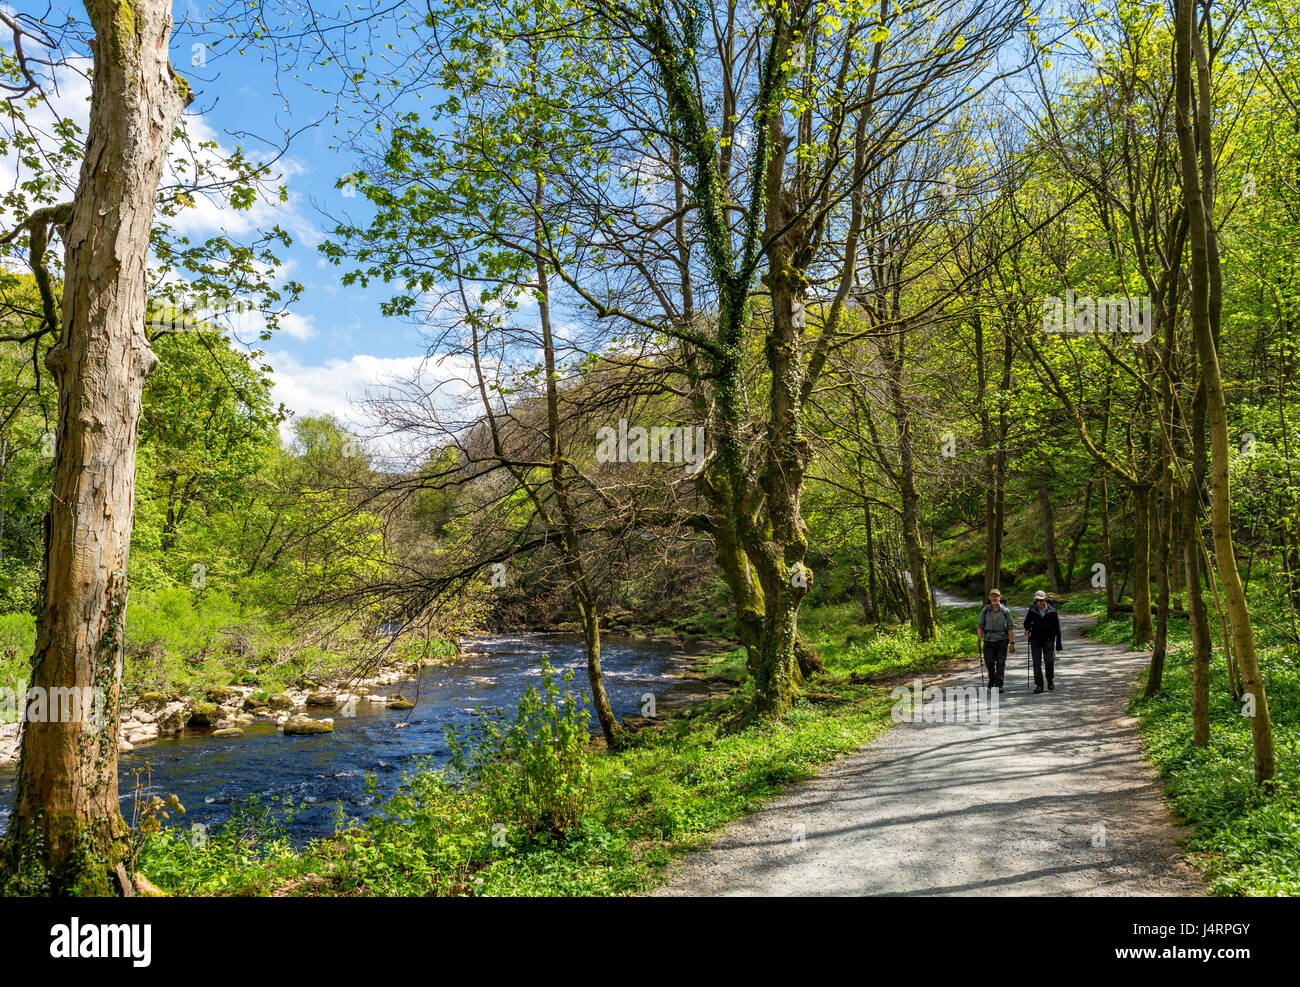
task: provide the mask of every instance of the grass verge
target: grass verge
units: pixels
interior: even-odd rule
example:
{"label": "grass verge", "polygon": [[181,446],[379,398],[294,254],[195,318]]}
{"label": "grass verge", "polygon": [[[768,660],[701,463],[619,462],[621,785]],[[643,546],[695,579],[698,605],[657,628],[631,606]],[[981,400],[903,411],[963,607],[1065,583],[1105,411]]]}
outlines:
{"label": "grass verge", "polygon": [[[1278,770],[1274,784],[1267,791],[1254,783],[1250,723],[1230,694],[1222,650],[1215,648],[1210,669],[1210,745],[1199,749],[1192,744],[1192,659],[1187,620],[1171,620],[1169,649],[1159,692],[1149,700],[1141,699],[1146,673],[1131,704],[1131,712],[1138,717],[1145,753],[1158,769],[1169,805],[1193,828],[1183,847],[1191,861],[1202,870],[1211,891],[1216,895],[1289,896],[1300,893],[1300,734],[1300,668],[1295,647],[1279,629],[1257,624],[1257,649],[1271,713]],[[1125,643],[1131,640],[1131,619],[1126,615],[1108,620],[1103,615],[1089,635],[1104,642]]]}

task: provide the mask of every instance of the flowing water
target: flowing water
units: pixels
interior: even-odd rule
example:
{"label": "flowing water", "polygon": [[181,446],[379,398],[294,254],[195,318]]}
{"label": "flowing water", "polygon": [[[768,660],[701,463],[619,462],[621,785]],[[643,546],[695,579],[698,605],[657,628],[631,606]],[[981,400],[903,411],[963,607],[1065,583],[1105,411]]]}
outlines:
{"label": "flowing water", "polygon": [[[543,656],[559,670],[572,669],[575,676],[568,688],[583,694],[587,684],[585,654],[581,635],[519,634],[474,638],[466,643],[475,653],[452,665],[428,666],[416,677],[372,692],[401,693],[416,703],[414,710],[398,711],[360,702],[353,717],[333,710],[334,732],[312,736],[283,736],[273,721],[259,720],[246,726],[243,736],[216,738],[207,732],[187,731],[120,755],[120,785],[124,815],[130,820],[136,770],[150,764],[151,781],[146,794],[177,795],[187,809],[183,824],[215,825],[229,816],[233,804],[255,796],[297,806],[288,830],[298,840],[333,832],[341,812],[345,820],[366,818],[398,786],[404,771],[419,757],[445,764],[448,754],[444,729],[498,711],[512,711],[528,686],[539,681]],[[602,666],[611,703],[618,717],[638,715],[646,692],[653,694],[657,707],[669,701],[691,659],[675,644],[602,634]],[[5,827],[13,796],[14,769],[0,769],[0,832]],[[372,794],[365,791],[367,774],[378,781]]]}

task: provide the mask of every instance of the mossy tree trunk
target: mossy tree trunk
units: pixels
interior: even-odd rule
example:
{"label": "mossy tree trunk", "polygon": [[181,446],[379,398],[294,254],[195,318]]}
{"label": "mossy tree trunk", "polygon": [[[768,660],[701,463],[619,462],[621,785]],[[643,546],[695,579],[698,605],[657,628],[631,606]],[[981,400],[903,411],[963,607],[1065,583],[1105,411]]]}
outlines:
{"label": "mossy tree trunk", "polygon": [[[765,232],[767,264],[766,280],[771,300],[770,326],[765,343],[765,357],[771,380],[768,403],[766,452],[758,478],[766,510],[762,525],[750,525],[749,539],[764,589],[764,636],[758,687],[761,711],[780,716],[791,705],[800,676],[796,647],[798,610],[810,584],[806,566],[807,530],[801,514],[801,493],[810,455],[808,439],[803,435],[801,389],[803,374],[801,342],[807,300],[806,245],[809,232],[802,208],[804,195],[798,172],[787,183],[785,114],[777,106],[767,119],[772,159],[766,175]],[[779,20],[773,44],[789,50],[794,42],[789,23]]]}
{"label": "mossy tree trunk", "polygon": [[[692,11],[679,21],[658,9],[641,20],[647,48],[657,65],[688,190],[698,212],[708,270],[718,289],[716,332],[699,341],[703,374],[711,391],[709,423],[714,449],[699,485],[708,503],[716,554],[729,585],[757,691],[756,710],[765,716],[781,716],[793,700],[799,676],[797,614],[811,575],[803,564],[808,541],[799,502],[810,449],[801,431],[803,375],[800,342],[806,282],[800,223],[791,223],[798,180],[786,183],[783,93],[791,71],[792,23],[802,21],[808,10],[803,4],[773,13],[772,38],[758,68],[761,82],[754,111],[754,147],[749,221],[736,233],[728,218],[730,149],[717,147],[696,84],[696,46],[701,43],[703,24]],[[764,355],[771,388],[762,451],[751,451],[744,370],[747,341],[757,325],[749,293],[764,259],[772,308]]]}
{"label": "mossy tree trunk", "polygon": [[[1269,708],[1257,658],[1248,604],[1233,545],[1229,470],[1231,453],[1225,394],[1217,348],[1222,285],[1220,259],[1214,217],[1215,156],[1213,152],[1210,67],[1197,25],[1196,12],[1190,0],[1177,0],[1175,20],[1175,102],[1183,194],[1189,220],[1191,305],[1190,315],[1205,392],[1210,437],[1211,523],[1216,562],[1223,588],[1234,650],[1245,692],[1250,698],[1250,717],[1256,782],[1269,783],[1277,773]],[[1210,21],[1210,3],[1204,5],[1204,19]]]}
{"label": "mossy tree trunk", "polygon": [[1140,482],[1132,485],[1134,504],[1134,518],[1132,555],[1133,637],[1137,644],[1151,643],[1153,637],[1152,606],[1150,580],[1151,506],[1153,491],[1151,485]]}
{"label": "mossy tree trunk", "polygon": [[1204,481],[1208,469],[1205,434],[1206,402],[1204,384],[1199,382],[1193,400],[1190,426],[1193,443],[1191,470],[1183,490],[1181,529],[1184,567],[1193,654],[1193,694],[1192,713],[1194,746],[1207,747],[1210,739],[1209,710],[1209,670],[1212,651],[1212,636],[1202,582],[1206,574],[1201,559],[1200,536]]}

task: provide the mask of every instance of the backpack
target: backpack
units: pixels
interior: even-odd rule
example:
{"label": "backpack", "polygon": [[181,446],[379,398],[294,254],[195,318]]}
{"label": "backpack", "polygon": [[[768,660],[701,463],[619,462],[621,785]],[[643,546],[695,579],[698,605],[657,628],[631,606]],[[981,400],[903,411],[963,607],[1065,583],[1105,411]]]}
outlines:
{"label": "backpack", "polygon": [[1014,617],[1008,607],[1004,605],[1000,607],[998,612],[1001,616],[1002,628],[990,626],[985,615],[992,615],[993,611],[990,605],[985,604],[980,613],[978,620],[978,626],[984,630],[986,641],[988,633],[1000,633],[1006,636],[1014,626]]}

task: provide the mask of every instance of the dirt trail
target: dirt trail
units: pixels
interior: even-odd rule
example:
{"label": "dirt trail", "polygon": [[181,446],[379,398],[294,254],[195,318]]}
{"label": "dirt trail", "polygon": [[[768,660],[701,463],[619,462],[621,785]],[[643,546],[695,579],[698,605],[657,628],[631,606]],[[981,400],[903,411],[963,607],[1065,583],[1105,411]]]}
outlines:
{"label": "dirt trail", "polygon": [[[1162,802],[1153,767],[1141,755],[1135,721],[1125,713],[1133,682],[1148,656],[1082,638],[1088,619],[1062,615],[1064,650],[1057,665],[1056,690],[1036,696],[1026,685],[1024,641],[1010,658],[996,726],[962,724],[902,724],[853,755],[827,765],[816,778],[794,786],[767,807],[728,826],[710,850],[688,856],[672,871],[658,895],[1191,895],[1205,893],[1193,869],[1179,859],[1177,826]],[[966,669],[942,679],[945,687],[980,685],[974,657]]]}

